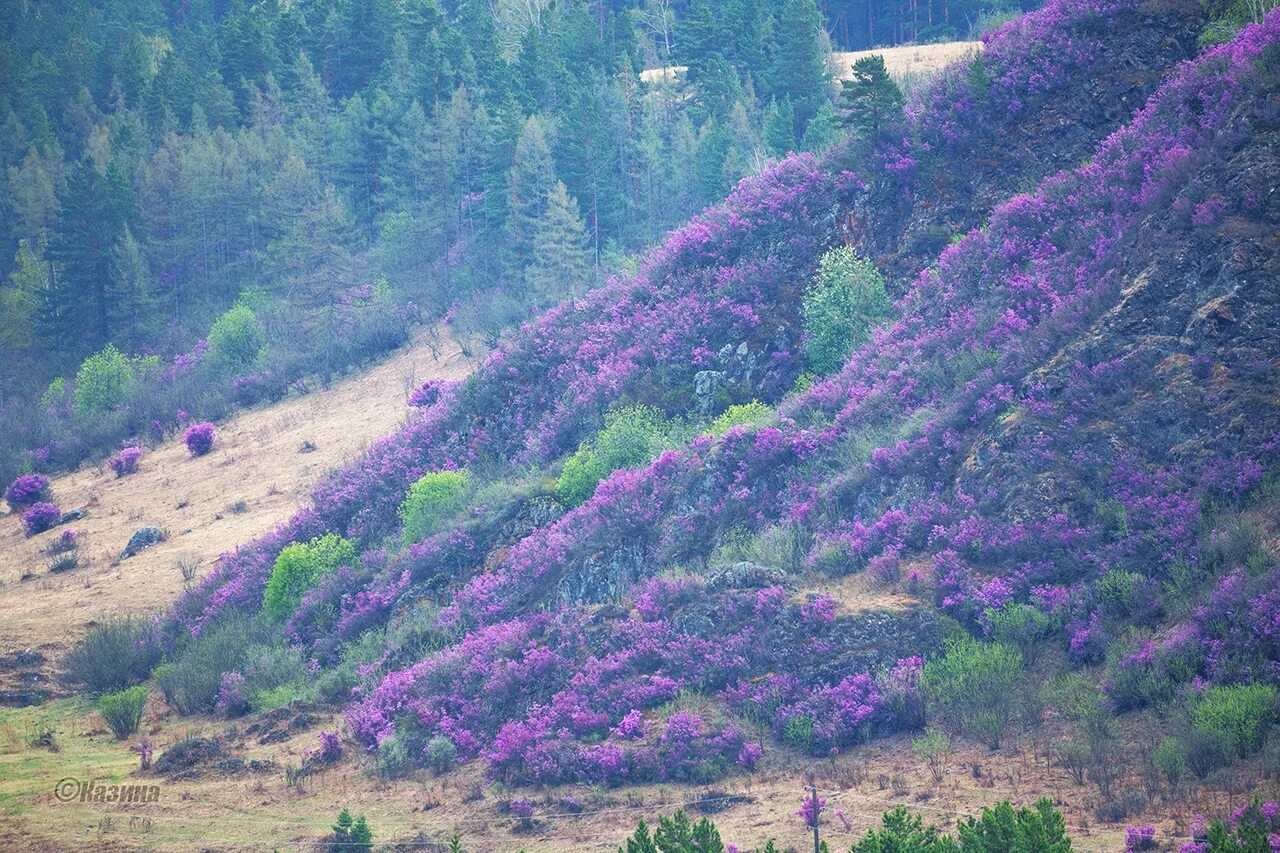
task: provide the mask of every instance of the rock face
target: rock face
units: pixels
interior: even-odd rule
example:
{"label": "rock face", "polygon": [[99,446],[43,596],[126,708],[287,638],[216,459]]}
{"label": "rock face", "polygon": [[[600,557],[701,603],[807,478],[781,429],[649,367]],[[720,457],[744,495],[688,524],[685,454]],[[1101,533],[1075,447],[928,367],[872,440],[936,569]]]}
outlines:
{"label": "rock face", "polygon": [[780,569],[744,561],[713,569],[707,584],[708,590],[714,592],[731,588],[760,588],[785,583],[785,573]]}
{"label": "rock face", "polygon": [[[1243,141],[1229,161],[1206,165],[1196,181],[1235,198],[1258,198],[1259,209],[1250,220],[1229,218],[1174,241],[1167,235],[1185,230],[1171,210],[1152,218],[1129,252],[1133,266],[1124,272],[1118,301],[1087,330],[1028,378],[1050,399],[1061,399],[1080,386],[1081,366],[1107,365],[1114,374],[1112,381],[1090,380],[1096,405],[1080,413],[1076,430],[1089,452],[1102,459],[1121,459],[1178,469],[1264,445],[1280,433],[1280,406],[1274,392],[1280,384],[1280,294],[1275,283],[1280,280],[1280,193],[1280,128],[1241,136]],[[1016,519],[1089,508],[1073,505],[1106,467],[1084,467],[1065,457],[1033,477],[1013,461],[1019,449],[1053,434],[1055,425],[1025,412],[1004,422],[974,445],[957,482],[963,488],[980,487],[1006,496],[1003,512]]]}
{"label": "rock face", "polygon": [[1091,155],[1098,142],[1129,119],[1135,109],[1140,108],[1176,64],[1195,55],[1204,20],[1204,9],[1190,0],[1153,0],[1131,13],[1131,22],[1123,26],[1123,36],[1100,39],[1095,72],[1033,108],[1005,116],[997,115],[977,135],[954,142],[956,160],[967,165],[931,177],[931,192],[915,194],[908,204],[872,193],[853,213],[850,237],[860,253],[874,259],[892,288],[900,291],[937,258],[952,236],[980,226],[987,212],[1009,197],[1059,170],[1072,168]]}
{"label": "rock face", "polygon": [[121,560],[133,556],[153,545],[163,541],[167,538],[167,533],[162,529],[148,526],[138,529],[130,538],[125,548],[121,554]]}

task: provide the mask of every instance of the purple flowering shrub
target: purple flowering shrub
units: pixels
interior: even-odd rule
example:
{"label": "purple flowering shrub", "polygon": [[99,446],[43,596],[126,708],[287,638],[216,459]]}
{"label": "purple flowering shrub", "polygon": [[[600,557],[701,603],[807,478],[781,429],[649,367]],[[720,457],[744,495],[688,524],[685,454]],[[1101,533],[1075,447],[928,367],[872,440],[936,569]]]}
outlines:
{"label": "purple flowering shrub", "polygon": [[39,474],[26,474],[16,478],[5,490],[5,498],[11,509],[15,512],[32,506],[38,502],[46,500],[50,497],[50,483],[46,476]]}
{"label": "purple flowering shrub", "polygon": [[444,399],[450,399],[456,392],[460,384],[457,380],[433,379],[425,382],[413,391],[408,400],[408,405],[415,408],[424,408],[432,406]]}
{"label": "purple flowering shrub", "polygon": [[1149,824],[1135,826],[1131,825],[1125,827],[1125,853],[1138,853],[1144,851],[1157,849],[1159,845],[1155,838],[1156,834],[1155,826]]}
{"label": "purple flowering shrub", "polygon": [[340,738],[337,731],[321,731],[318,745],[315,749],[306,751],[306,760],[313,764],[328,765],[335,763],[341,758],[343,750]]}
{"label": "purple flowering shrub", "polygon": [[800,808],[795,812],[795,816],[801,818],[807,828],[814,828],[819,826],[819,822],[826,805],[826,799],[814,793],[803,798]]}
{"label": "purple flowering shrub", "polygon": [[184,433],[183,438],[184,443],[192,456],[202,456],[212,451],[215,435],[215,426],[207,421],[190,425]]}
{"label": "purple flowering shrub", "polygon": [[[584,636],[589,614],[571,609],[537,613],[472,629],[457,643],[404,670],[390,672],[376,689],[349,708],[347,719],[355,737],[372,749],[396,731],[448,736],[462,757],[483,756],[496,776],[507,781],[547,784],[583,779],[606,785],[657,780],[711,780],[734,768],[752,768],[763,752],[735,723],[678,711],[663,720],[659,710],[684,690],[719,696],[747,717],[775,716],[780,731],[789,719],[807,714],[825,750],[849,746],[859,734],[899,727],[886,696],[911,679],[901,674],[883,684],[867,673],[827,682],[821,671],[842,633],[840,620],[814,618],[812,606],[789,604],[781,587],[709,593],[700,580],[656,578],[639,589],[631,612],[594,625],[592,642]],[[682,627],[689,615],[703,612],[710,602],[720,617],[713,630]],[[797,676],[767,676],[758,690],[751,676],[785,670]]]}
{"label": "purple flowering shrub", "polygon": [[127,446],[108,460],[108,465],[118,478],[137,472],[138,463],[144,454],[142,448],[135,446]]}
{"label": "purple flowering shrub", "polygon": [[1247,806],[1243,806],[1234,811],[1227,821],[1214,821],[1211,826],[1202,816],[1197,816],[1190,830],[1193,839],[1179,847],[1179,853],[1228,853],[1239,850],[1258,851],[1274,850],[1280,842],[1280,803],[1263,801],[1255,799]]}
{"label": "purple flowering shrub", "polygon": [[49,551],[54,554],[59,554],[74,551],[79,547],[79,538],[77,532],[73,529],[68,529],[63,530],[56,539],[49,547]]}
{"label": "purple flowering shrub", "polygon": [[25,531],[27,536],[34,536],[47,530],[57,525],[62,517],[62,511],[57,505],[46,501],[41,501],[36,503],[24,512],[22,517]]}

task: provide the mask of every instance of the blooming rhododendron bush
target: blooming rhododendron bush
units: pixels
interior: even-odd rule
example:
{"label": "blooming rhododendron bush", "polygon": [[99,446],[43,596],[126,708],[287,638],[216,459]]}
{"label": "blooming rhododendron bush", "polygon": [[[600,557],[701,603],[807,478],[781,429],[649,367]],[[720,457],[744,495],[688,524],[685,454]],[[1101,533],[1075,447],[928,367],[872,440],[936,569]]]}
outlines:
{"label": "blooming rhododendron bush", "polygon": [[[805,384],[799,298],[827,250],[845,238],[843,213],[890,187],[910,194],[913,178],[852,154],[787,157],[671,237],[630,275],[521,327],[465,384],[426,395],[411,422],[317,488],[313,506],[271,535],[230,555],[170,613],[171,641],[186,643],[232,612],[257,612],[281,550],[331,534],[353,543],[349,555],[290,596],[285,632],[320,667],[338,667],[345,646],[374,635],[384,652],[363,670],[345,717],[353,737],[379,756],[479,758],[508,783],[703,781],[755,765],[770,742],[825,756],[874,735],[922,727],[931,696],[940,719],[994,711],[956,701],[984,665],[1002,684],[998,727],[957,718],[953,728],[997,746],[1039,648],[1056,647],[1070,666],[1105,666],[1104,690],[1117,710],[1174,699],[1206,705],[1189,690],[1278,680],[1276,564],[1248,528],[1252,508],[1275,497],[1280,415],[1273,393],[1280,329],[1270,292],[1280,265],[1275,246],[1257,237],[1280,224],[1275,158],[1280,12],[1175,70],[1130,122],[1103,140],[1089,161],[1004,202],[915,276],[887,317],[830,377]],[[995,36],[984,66],[992,101],[973,111],[923,102],[903,130],[924,146],[997,113],[1023,116],[1088,69],[1106,43],[1108,16],[1137,14],[1128,4],[1058,3]],[[604,465],[566,500],[554,486],[622,411],[663,429],[650,458]],[[894,614],[862,614],[831,597],[798,595],[794,574],[813,582],[862,571],[919,595],[919,606]],[[404,531],[417,491],[452,484],[428,522]],[[709,430],[716,414],[757,399],[776,412]],[[944,646],[938,610],[979,639]],[[726,558],[736,540],[757,542],[752,561]],[[1223,700],[1214,714],[1262,712]]]}

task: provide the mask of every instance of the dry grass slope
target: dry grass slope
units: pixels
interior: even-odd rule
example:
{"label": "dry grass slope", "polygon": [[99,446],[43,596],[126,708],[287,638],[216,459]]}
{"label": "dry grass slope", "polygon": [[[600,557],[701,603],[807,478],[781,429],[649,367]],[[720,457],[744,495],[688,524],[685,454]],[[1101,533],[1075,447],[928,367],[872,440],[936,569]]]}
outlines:
{"label": "dry grass slope", "polygon": [[[209,570],[220,554],[261,535],[287,519],[306,502],[315,483],[324,473],[358,455],[371,441],[392,431],[406,416],[406,385],[432,378],[464,378],[473,367],[452,340],[438,347],[439,356],[433,355],[425,332],[414,343],[367,371],[325,389],[243,413],[218,427],[215,449],[207,456],[191,459],[179,436],[147,452],[135,474],[118,479],[104,464],[60,476],[52,482],[54,497],[65,510],[83,508],[87,517],[68,525],[80,535],[81,567],[62,574],[48,574],[48,549],[61,528],[27,539],[17,515],[0,515],[0,656],[31,646],[55,661],[94,622],[109,616],[156,612],[171,603],[184,586],[178,559],[195,558],[199,577]],[[169,530],[169,539],[123,561],[117,560],[132,533],[145,525]],[[303,453],[304,441],[315,447]]]}

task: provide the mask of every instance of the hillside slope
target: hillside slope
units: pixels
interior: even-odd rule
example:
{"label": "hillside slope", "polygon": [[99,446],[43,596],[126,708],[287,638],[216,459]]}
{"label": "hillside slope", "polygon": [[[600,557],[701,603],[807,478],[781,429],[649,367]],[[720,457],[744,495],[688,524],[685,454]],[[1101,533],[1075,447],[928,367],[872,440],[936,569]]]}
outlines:
{"label": "hillside slope", "polygon": [[[0,517],[0,660],[10,663],[22,649],[33,648],[47,659],[42,665],[0,667],[0,689],[15,691],[15,699],[29,692],[57,691],[50,678],[62,653],[82,636],[87,626],[111,616],[151,614],[168,606],[184,588],[176,559],[189,556],[198,562],[197,577],[203,577],[220,554],[287,521],[307,501],[314,485],[405,419],[405,386],[431,379],[463,379],[472,369],[455,344],[448,340],[435,356],[420,334],[413,344],[368,371],[325,389],[245,412],[218,427],[215,452],[193,460],[179,437],[148,450],[135,474],[118,479],[105,467],[89,467],[52,479],[52,493],[65,509],[83,509],[85,518],[34,537],[24,536],[21,519],[11,513]],[[75,571],[54,575],[47,572],[49,546],[68,526],[78,534],[81,565]],[[169,538],[123,561],[119,558],[132,533],[145,525],[168,530]]]}
{"label": "hillside slope", "polygon": [[[357,766],[392,778],[433,763],[451,788],[446,812],[413,820],[437,833],[475,823],[488,844],[517,787],[559,822],[588,785],[598,811],[650,812],[672,790],[760,779],[760,806],[725,822],[753,842],[786,817],[787,786],[806,768],[852,803],[877,786],[972,805],[980,789],[1017,797],[1049,793],[1068,804],[1078,831],[1099,820],[1115,840],[1121,821],[1165,812],[1164,834],[1181,835],[1212,784],[1233,795],[1275,784],[1250,749],[1192,753],[1196,778],[1181,787],[1150,781],[1153,745],[1196,733],[1184,721],[1210,691],[1244,686],[1275,694],[1277,468],[1280,233],[1280,12],[1190,60],[1202,16],[1185,4],[1061,0],[995,34],[976,63],[959,69],[915,102],[900,127],[821,158],[789,156],[667,239],[636,272],[523,326],[473,375],[318,487],[312,504],[275,532],[229,554],[170,610],[163,627],[170,665],[197,669],[202,651],[248,634],[246,618],[284,635],[308,682],[342,686],[343,731],[360,755],[337,763],[345,780]],[[877,259],[897,297],[892,314],[834,375],[796,384],[804,365],[798,296],[826,251],[843,243]],[[640,403],[681,421],[695,435],[606,476],[577,506],[553,485],[579,443],[599,434],[607,414]],[[968,689],[967,697],[1000,705],[959,720],[932,690],[931,666],[969,645],[1010,659],[1018,673],[999,691]],[[321,573],[285,620],[263,612],[281,549],[325,535],[360,555]],[[411,484],[443,471],[472,489],[461,506],[442,501],[434,534],[408,535],[399,509]],[[964,761],[928,786],[905,744],[927,721],[951,728]],[[1045,701],[1041,683],[1075,685],[1103,720],[1093,765],[1070,764],[1082,727],[1071,702]],[[770,404],[767,416],[711,431],[712,416],[755,398]],[[530,849],[565,849],[552,828],[528,838]],[[229,655],[219,675],[254,676],[249,660]],[[881,793],[852,826],[889,804]],[[481,780],[497,783],[487,808]]]}

